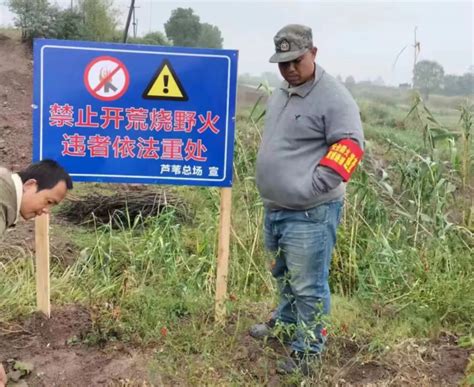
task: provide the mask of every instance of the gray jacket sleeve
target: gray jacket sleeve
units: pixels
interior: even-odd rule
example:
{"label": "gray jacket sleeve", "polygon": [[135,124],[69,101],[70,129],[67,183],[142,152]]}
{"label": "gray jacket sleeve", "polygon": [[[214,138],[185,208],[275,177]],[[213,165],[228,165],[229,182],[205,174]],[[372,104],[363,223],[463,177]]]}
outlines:
{"label": "gray jacket sleeve", "polygon": [[[341,90],[333,96],[334,101],[327,110],[325,117],[325,126],[326,140],[328,147],[337,142],[343,139],[350,139],[356,142],[363,150],[364,142],[364,138],[359,109],[349,92],[341,87]],[[313,176],[313,188],[316,194],[322,194],[330,191],[342,183],[342,177],[330,168],[324,166],[318,165],[315,169]]]}
{"label": "gray jacket sleeve", "polygon": [[316,194],[322,194],[330,191],[338,186],[342,183],[342,177],[331,169],[325,166],[318,165],[315,170],[313,177],[313,188]]}

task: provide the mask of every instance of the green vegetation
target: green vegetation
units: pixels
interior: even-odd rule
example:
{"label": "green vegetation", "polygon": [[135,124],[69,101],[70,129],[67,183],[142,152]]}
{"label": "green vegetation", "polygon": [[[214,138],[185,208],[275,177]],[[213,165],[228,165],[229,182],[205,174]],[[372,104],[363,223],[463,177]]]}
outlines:
{"label": "green vegetation", "polygon": [[[118,11],[114,6],[114,0],[78,0],[68,8],[62,8],[45,0],[8,0],[7,3],[10,9],[16,16],[14,20],[15,24],[21,31],[22,41],[32,44],[34,38],[48,38],[78,40],[120,42],[123,38],[122,27],[118,22]],[[165,25],[166,37],[161,31],[153,31],[142,37],[133,37],[126,41],[130,43],[160,45],[170,45],[190,47],[223,48],[223,39],[219,27],[206,23],[201,23],[198,15],[190,8],[176,8],[172,13]]]}
{"label": "green vegetation", "polygon": [[79,39],[91,41],[107,41],[114,40],[117,35],[116,30],[118,26],[118,12],[113,6],[113,0],[80,0],[76,9],[68,11],[79,16],[82,21],[79,25],[76,39]]}
{"label": "green vegetation", "polygon": [[174,46],[193,47],[222,48],[223,40],[219,28],[207,23],[201,23],[199,16],[195,14],[192,8],[178,8],[173,10],[170,17],[164,26],[168,39],[172,41]]}
{"label": "green vegetation", "polygon": [[428,98],[428,95],[433,92],[439,90],[442,84],[444,76],[444,70],[442,66],[436,62],[432,61],[424,60],[416,63],[414,70],[414,86],[422,92],[425,98]]}
{"label": "green vegetation", "polygon": [[127,39],[128,43],[146,44],[155,45],[165,46],[169,46],[171,45],[169,41],[166,36],[162,33],[158,31],[156,32],[151,32],[147,34],[142,37],[133,38],[133,37]]}
{"label": "green vegetation", "polygon": [[[331,287],[335,295],[330,332],[330,359],[337,359],[341,339],[354,342],[364,349],[366,357],[375,359],[407,338],[437,337],[443,331],[466,337],[473,334],[474,299],[467,296],[474,293],[472,216],[467,202],[472,191],[472,107],[465,104],[461,111],[443,109],[442,115],[430,110],[418,96],[411,101],[404,98],[392,103],[380,98],[375,102],[365,93],[360,102],[367,138],[367,151],[364,161],[350,184],[332,266]],[[158,348],[151,367],[171,383],[224,384],[267,384],[271,378],[271,365],[276,355],[271,347],[265,347],[259,362],[244,362],[242,339],[252,322],[264,320],[273,306],[274,284],[267,270],[267,257],[262,244],[262,205],[255,187],[254,170],[257,149],[261,134],[261,107],[240,112],[237,119],[228,303],[229,324],[221,329],[213,324],[219,190],[211,188],[176,188],[176,193],[184,197],[195,214],[192,220],[182,220],[171,209],[158,217],[130,219],[124,223],[117,217],[109,224],[90,229],[77,228],[52,230],[70,235],[81,250],[74,263],[68,267],[52,262],[52,302],[56,305],[79,303],[88,307],[92,314],[93,330],[83,341],[94,344],[117,340]],[[20,251],[25,259],[3,260],[0,276],[0,322],[7,322],[33,311],[35,307],[33,259],[28,253]],[[325,360],[313,382],[327,383],[332,363]],[[87,193],[88,184],[77,187],[76,194]],[[287,383],[303,381],[299,375],[286,378]],[[120,224],[119,228],[112,227],[113,222]]]}
{"label": "green vegetation", "polygon": [[116,34],[115,30],[117,26],[117,13],[112,6],[113,4],[112,0],[79,0],[75,7],[63,9],[56,5],[51,4],[48,0],[9,0],[7,4],[12,12],[16,15],[15,21],[15,25],[21,29],[22,36],[22,40],[31,44],[34,38],[48,38],[85,40],[106,41],[111,41],[115,39]]}
{"label": "green vegetation", "polygon": [[472,70],[472,66],[467,72],[462,75],[445,74],[443,67],[438,63],[434,61],[423,60],[417,63],[414,70],[414,85],[423,95],[425,99],[428,99],[429,95],[435,93],[450,96],[467,96],[472,95],[474,88],[474,73]]}

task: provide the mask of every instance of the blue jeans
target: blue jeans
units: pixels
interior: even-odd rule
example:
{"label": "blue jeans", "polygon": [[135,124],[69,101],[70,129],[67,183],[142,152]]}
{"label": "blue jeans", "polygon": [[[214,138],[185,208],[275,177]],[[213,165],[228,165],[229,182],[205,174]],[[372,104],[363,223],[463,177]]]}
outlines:
{"label": "blue jeans", "polygon": [[277,282],[280,295],[279,304],[272,317],[276,322],[296,325],[296,334],[291,346],[293,350],[301,352],[320,353],[324,346],[326,336],[322,333],[323,323],[322,318],[330,312],[330,291],[328,281],[330,264],[333,250],[336,240],[336,231],[342,211],[342,200],[319,205],[311,209],[298,211],[288,210],[266,210],[264,223],[265,245],[268,250],[274,252],[275,258],[271,271]]}

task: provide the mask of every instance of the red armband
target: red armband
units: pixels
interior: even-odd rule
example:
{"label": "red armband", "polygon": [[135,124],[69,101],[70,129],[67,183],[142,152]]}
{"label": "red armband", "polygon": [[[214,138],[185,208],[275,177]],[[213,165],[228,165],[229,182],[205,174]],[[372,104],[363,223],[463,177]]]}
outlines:
{"label": "red armband", "polygon": [[333,170],[341,176],[344,182],[347,182],[350,178],[353,172],[360,161],[364,152],[355,141],[348,139],[344,139],[331,145],[326,155],[321,159],[320,164]]}

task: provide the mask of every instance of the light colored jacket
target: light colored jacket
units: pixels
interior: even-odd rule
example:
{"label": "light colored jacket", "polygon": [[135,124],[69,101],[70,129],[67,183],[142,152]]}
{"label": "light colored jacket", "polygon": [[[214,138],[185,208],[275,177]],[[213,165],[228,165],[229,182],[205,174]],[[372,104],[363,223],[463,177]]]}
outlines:
{"label": "light colored jacket", "polygon": [[17,214],[17,199],[15,187],[13,180],[11,176],[12,174],[9,170],[0,167],[0,239],[1,239],[7,228],[13,225],[15,221]]}

